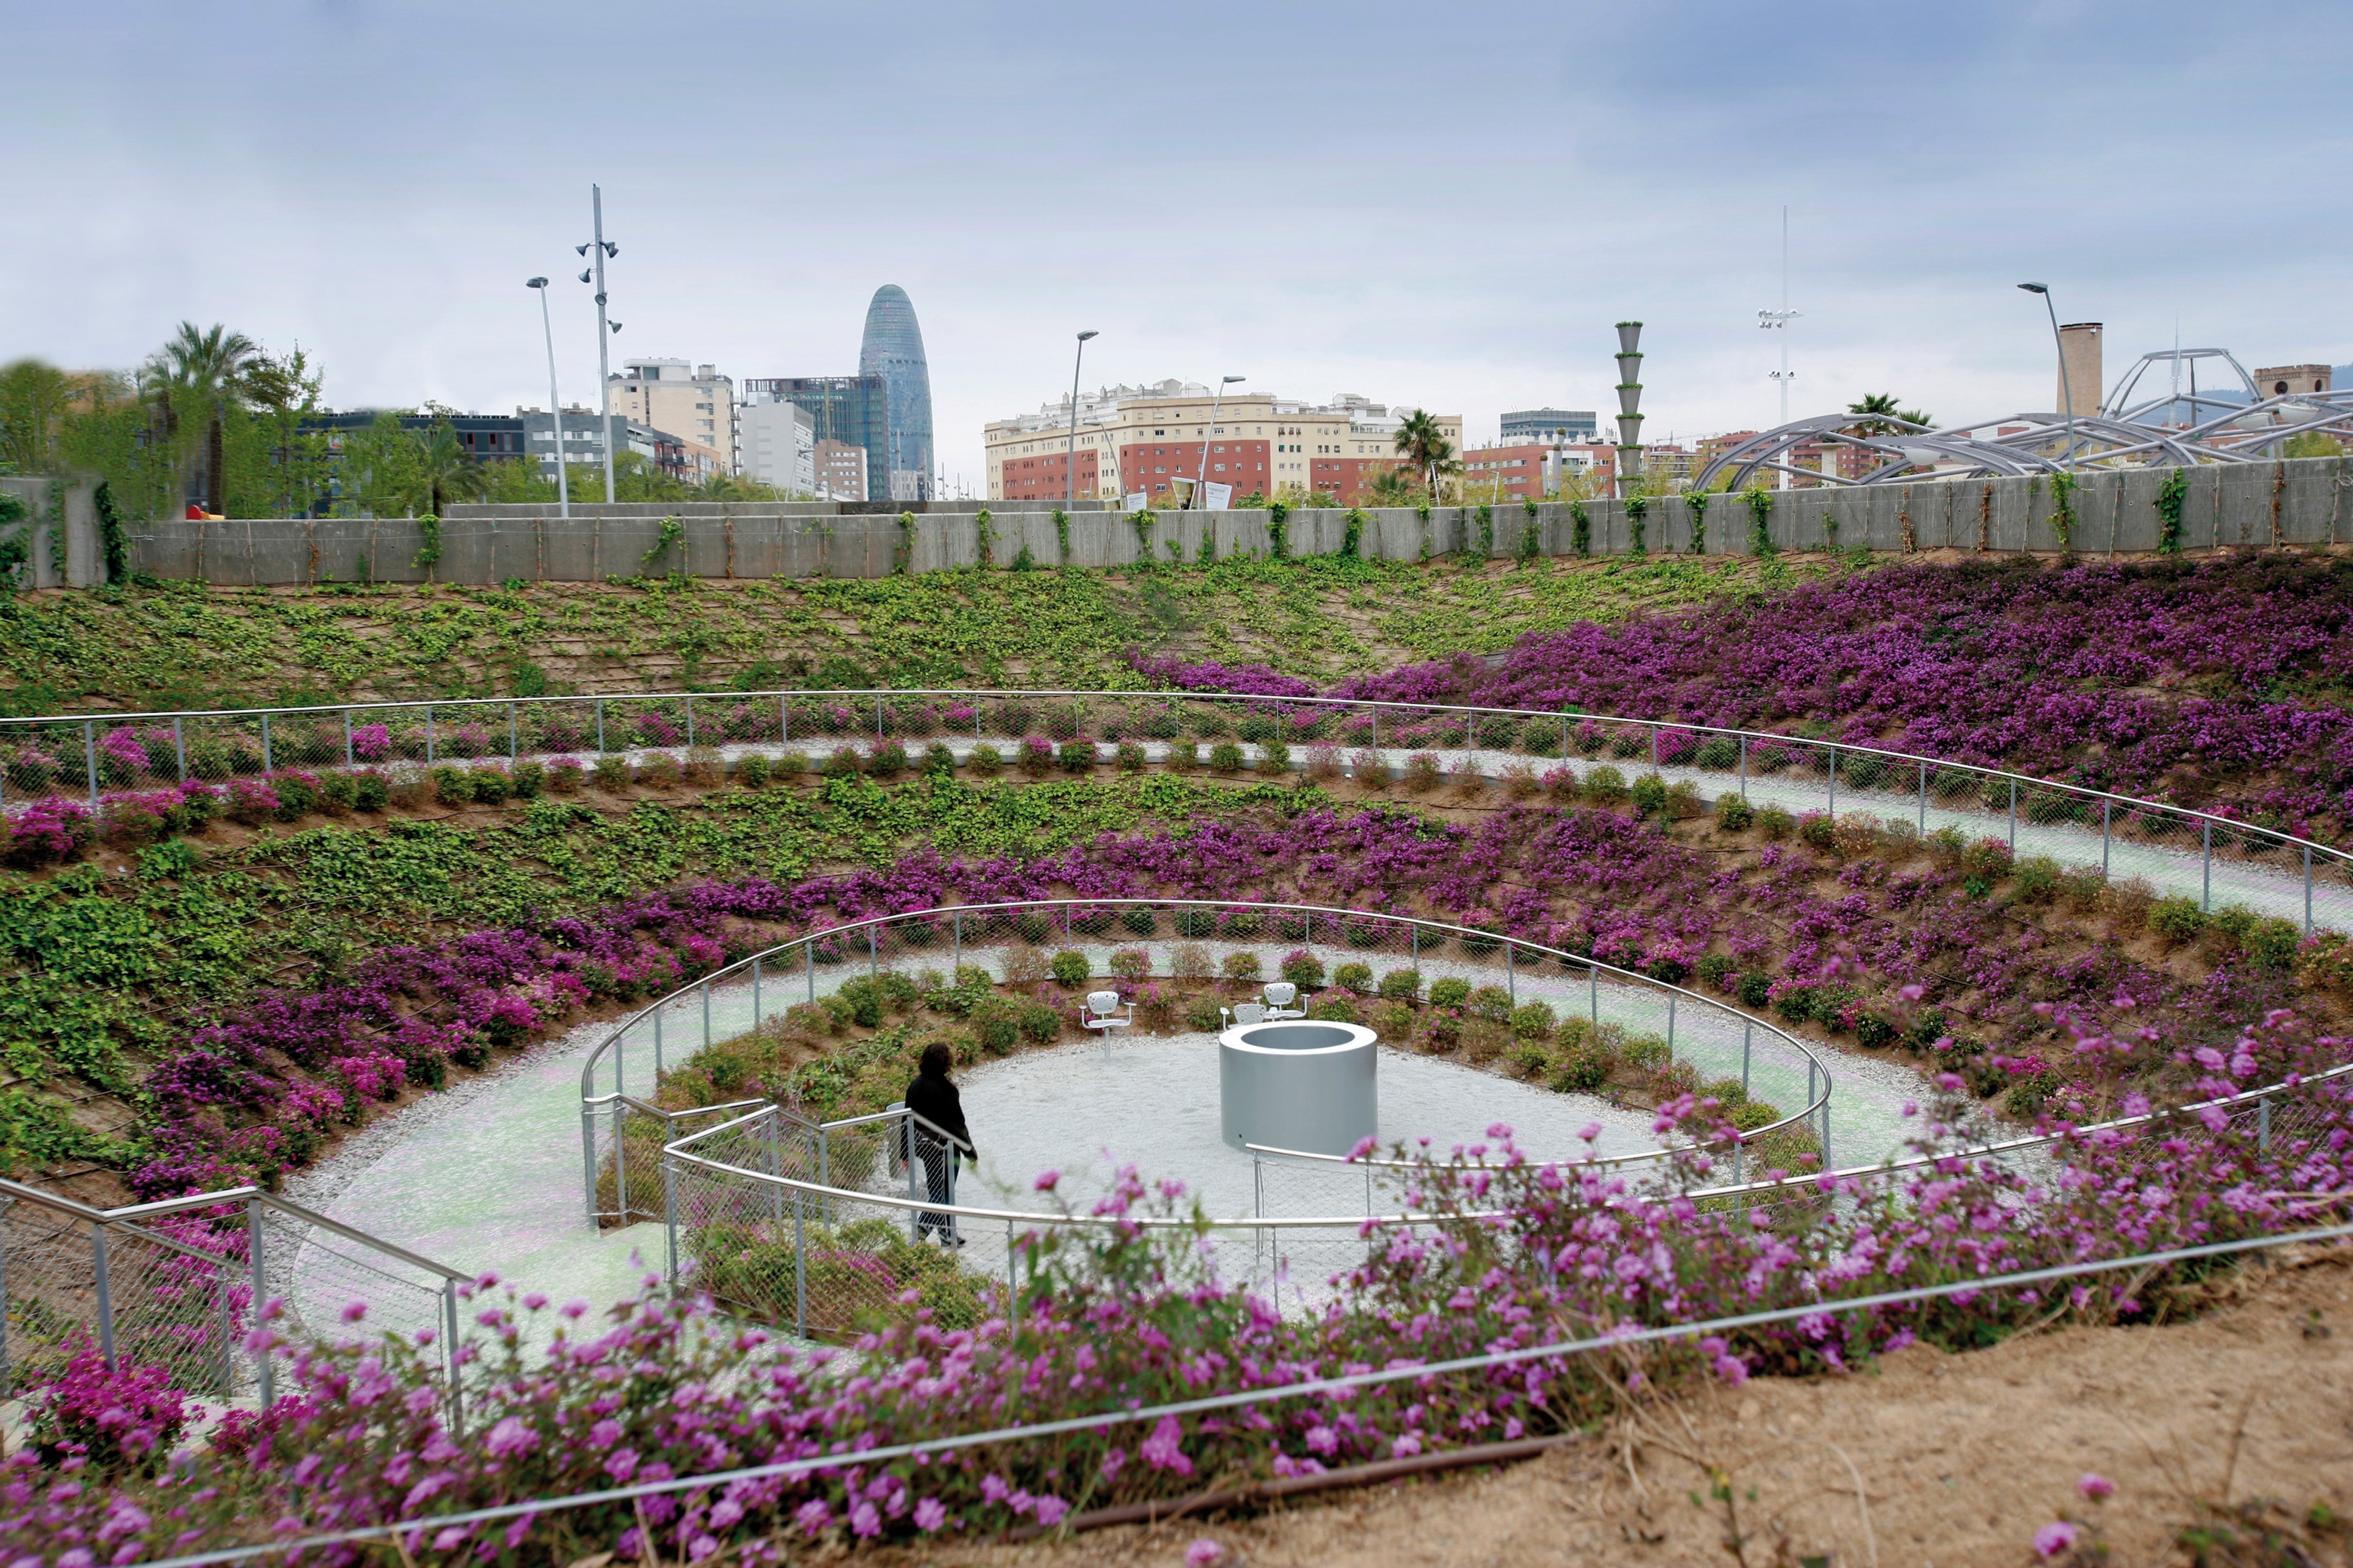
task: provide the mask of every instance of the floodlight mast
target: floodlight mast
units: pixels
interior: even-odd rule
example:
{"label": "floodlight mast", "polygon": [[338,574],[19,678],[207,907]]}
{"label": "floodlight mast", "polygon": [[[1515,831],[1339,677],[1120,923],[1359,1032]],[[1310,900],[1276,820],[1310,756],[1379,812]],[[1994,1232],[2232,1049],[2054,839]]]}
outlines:
{"label": "floodlight mast", "polygon": [[[1780,369],[1768,374],[1779,384],[1780,425],[1789,424],[1789,390],[1791,374],[1788,368],[1787,323],[1801,316],[1788,308],[1788,206],[1782,208],[1782,271],[1781,309],[1777,311],[1760,310],[1757,313],[1759,330],[1773,330],[1780,334]],[[1779,488],[1788,488],[1788,475],[1778,475]]]}
{"label": "floodlight mast", "polygon": [[1075,353],[1069,446],[1066,457],[1066,511],[1075,503],[1075,439],[1078,419],[1080,373],[1085,342],[1100,333],[1096,331],[1089,330],[1077,332],[1077,349]]}
{"label": "floodlight mast", "polygon": [[527,287],[538,292],[541,300],[550,381],[550,409],[559,488],[559,516],[568,520],[568,483],[565,458],[561,408],[558,396],[551,320],[547,300],[548,277],[541,276],[527,279]]}
{"label": "floodlight mast", "polygon": [[2037,282],[2022,282],[2017,286],[2022,290],[2041,296],[2046,304],[2058,358],[2062,395],[2065,407],[2067,443],[2062,464],[2072,470],[2077,448],[2074,413],[2063,339],[2049,289],[2046,285]]}

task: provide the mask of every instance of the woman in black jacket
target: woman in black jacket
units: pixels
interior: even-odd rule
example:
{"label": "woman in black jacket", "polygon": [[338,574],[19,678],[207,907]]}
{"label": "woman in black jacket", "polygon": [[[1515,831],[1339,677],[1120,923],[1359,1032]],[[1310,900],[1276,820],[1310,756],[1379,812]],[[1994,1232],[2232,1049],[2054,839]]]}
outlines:
{"label": "woman in black jacket", "polygon": [[[935,1040],[926,1047],[920,1059],[918,1075],[910,1084],[904,1097],[907,1110],[921,1120],[902,1123],[908,1135],[901,1139],[901,1157],[921,1160],[923,1168],[925,1194],[931,1202],[954,1205],[958,1157],[977,1159],[961,1107],[959,1092],[947,1075],[954,1062],[948,1044]],[[926,1210],[919,1215],[916,1229],[918,1241],[935,1232],[943,1246],[963,1246],[951,1215]]]}

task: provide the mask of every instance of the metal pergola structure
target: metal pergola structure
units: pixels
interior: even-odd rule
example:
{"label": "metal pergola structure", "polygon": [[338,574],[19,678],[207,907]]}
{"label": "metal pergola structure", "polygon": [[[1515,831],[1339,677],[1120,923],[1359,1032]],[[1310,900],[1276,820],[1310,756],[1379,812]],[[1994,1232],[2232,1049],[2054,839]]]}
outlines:
{"label": "metal pergola structure", "polygon": [[[2146,466],[2175,467],[2273,460],[2284,455],[2286,443],[2303,434],[2327,434],[2353,447],[2353,389],[2264,395],[2233,356],[2222,349],[2189,349],[2145,354],[2118,382],[2096,414],[2069,418],[2062,412],[2025,412],[1936,428],[1884,415],[1859,416],[1852,412],[1809,416],[1750,437],[1716,454],[1694,478],[1693,489],[1706,490],[1728,469],[1733,489],[1746,488],[1762,473],[1787,474],[1828,486],[1875,485],[1923,479],[2017,476]],[[1857,447],[1877,457],[1878,466],[1854,479],[1796,463],[1800,449],[1824,447]],[[2198,390],[2197,366],[2219,359],[2237,376],[2239,390],[2221,394]],[[2168,369],[2166,392],[2135,402],[2133,394],[2158,365]]]}

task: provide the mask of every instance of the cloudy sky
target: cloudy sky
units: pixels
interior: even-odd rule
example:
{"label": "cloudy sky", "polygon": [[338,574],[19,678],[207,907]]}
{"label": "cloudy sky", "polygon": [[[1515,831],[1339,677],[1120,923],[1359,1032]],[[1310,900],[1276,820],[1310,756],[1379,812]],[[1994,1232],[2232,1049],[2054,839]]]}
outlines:
{"label": "cloudy sky", "polygon": [[1343,389],[1465,415],[1476,441],[1512,406],[1608,406],[1614,321],[1644,320],[1649,435],[1685,437],[1776,418],[1775,345],[1754,314],[1781,296],[1780,211],[1788,206],[1794,415],[1888,390],[1945,419],[2052,404],[2049,325],[2017,280],[2047,280],[2065,319],[2105,321],[2110,374],[2148,348],[2219,343],[2253,364],[2353,360],[2348,284],[2353,9],[2340,0],[1962,5],[1514,3],[1123,5],[438,4],[438,0],[119,0],[83,5],[0,0],[7,67],[0,101],[0,361],[31,353],[73,366],[129,365],[186,317],[315,353],[340,406],[438,401],[492,411],[545,399],[541,327],[525,276],[557,276],[557,362],[566,401],[594,394],[595,317],[569,247],[587,237],[589,183],[604,184],[621,352],[708,360],[736,377],[853,370],[865,301],[883,281],[910,290],[929,349],[943,469],[977,482],[983,421],[1035,406],[1069,385],[1071,334],[1091,327],[1088,383],[1247,374],[1250,388],[1319,398]]}

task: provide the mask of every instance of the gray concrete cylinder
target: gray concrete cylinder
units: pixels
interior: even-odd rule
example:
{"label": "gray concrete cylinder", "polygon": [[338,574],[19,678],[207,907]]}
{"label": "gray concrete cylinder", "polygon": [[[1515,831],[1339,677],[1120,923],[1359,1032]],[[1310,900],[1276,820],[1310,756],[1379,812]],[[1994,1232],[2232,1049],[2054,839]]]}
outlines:
{"label": "gray concrete cylinder", "polygon": [[1231,1027],[1219,1034],[1222,1139],[1237,1151],[1250,1145],[1344,1156],[1377,1130],[1377,1035],[1362,1026],[1335,1022],[1289,1020]]}

